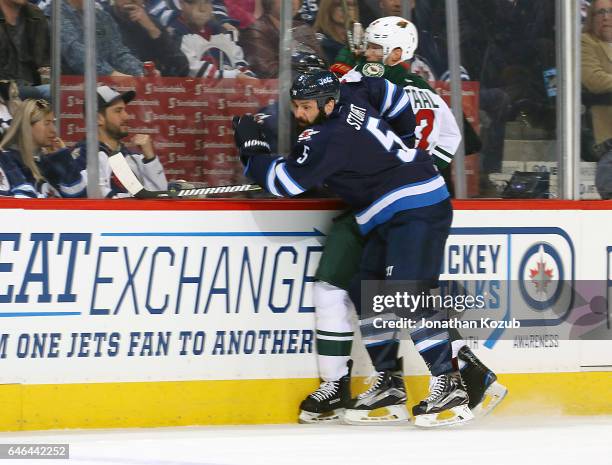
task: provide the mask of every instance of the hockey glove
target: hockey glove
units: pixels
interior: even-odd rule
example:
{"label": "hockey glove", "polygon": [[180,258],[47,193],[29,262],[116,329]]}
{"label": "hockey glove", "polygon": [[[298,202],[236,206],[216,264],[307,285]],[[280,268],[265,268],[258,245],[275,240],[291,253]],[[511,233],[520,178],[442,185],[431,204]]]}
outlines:
{"label": "hockey glove", "polygon": [[234,137],[236,145],[240,151],[241,157],[260,154],[268,154],[271,152],[270,147],[263,132],[262,127],[255,119],[252,115],[245,115],[241,117],[234,116],[232,123],[234,131]]}

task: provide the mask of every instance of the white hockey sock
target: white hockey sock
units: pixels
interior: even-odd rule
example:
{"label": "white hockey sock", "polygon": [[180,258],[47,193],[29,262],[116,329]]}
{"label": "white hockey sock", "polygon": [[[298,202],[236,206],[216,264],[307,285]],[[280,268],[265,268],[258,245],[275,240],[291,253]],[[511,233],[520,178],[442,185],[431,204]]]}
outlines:
{"label": "white hockey sock", "polygon": [[353,338],[353,330],[351,318],[352,305],[346,291],[324,282],[319,281],[314,284],[314,298],[316,322],[317,346],[317,355],[320,378],[326,381],[335,381],[348,373],[347,364],[350,357]]}

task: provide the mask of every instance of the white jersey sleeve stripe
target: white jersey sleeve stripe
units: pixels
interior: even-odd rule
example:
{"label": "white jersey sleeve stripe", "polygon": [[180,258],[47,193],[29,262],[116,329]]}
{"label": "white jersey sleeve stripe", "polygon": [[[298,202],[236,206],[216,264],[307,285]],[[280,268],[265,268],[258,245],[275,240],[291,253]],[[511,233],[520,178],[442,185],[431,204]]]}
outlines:
{"label": "white jersey sleeve stripe", "polygon": [[390,82],[386,80],[385,81],[385,95],[383,100],[383,104],[381,108],[380,113],[382,115],[384,115],[391,105],[395,89],[394,88],[395,86]]}
{"label": "white jersey sleeve stripe", "polygon": [[276,165],[275,169],[275,173],[278,179],[287,192],[293,196],[303,193],[306,190],[300,186],[289,174],[287,171],[285,162],[281,162]]}
{"label": "white jersey sleeve stripe", "polygon": [[282,194],[278,190],[275,185],[276,175],[275,169],[278,162],[284,158],[278,157],[274,162],[270,164],[267,172],[266,181],[267,188],[269,192],[278,197],[282,197]]}
{"label": "white jersey sleeve stripe", "polygon": [[388,118],[390,119],[394,118],[407,108],[407,106],[410,105],[410,100],[408,96],[405,92],[401,92],[401,97],[399,100],[393,107],[390,111]]}
{"label": "white jersey sleeve stripe", "polygon": [[439,147],[435,147],[433,151],[435,156],[439,157],[439,158],[448,163],[452,163],[452,156],[449,156],[449,154]]}

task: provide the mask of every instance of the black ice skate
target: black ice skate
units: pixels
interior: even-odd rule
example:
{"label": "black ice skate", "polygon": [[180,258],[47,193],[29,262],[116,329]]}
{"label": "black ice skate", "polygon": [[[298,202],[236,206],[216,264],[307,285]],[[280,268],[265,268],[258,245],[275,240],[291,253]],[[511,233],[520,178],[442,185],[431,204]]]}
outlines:
{"label": "black ice skate", "polygon": [[305,398],[300,405],[299,423],[316,423],[325,422],[332,423],[340,421],[343,413],[351,399],[350,384],[352,363],[349,359],[348,366],[348,374],[336,381],[321,381],[319,388]]}
{"label": "black ice skate", "polygon": [[[474,417],[468,406],[469,398],[459,373],[453,373],[430,378],[430,395],[412,409],[416,426],[427,427],[448,426],[466,422],[472,420]],[[450,412],[454,415],[449,417]]]}
{"label": "black ice skate", "polygon": [[463,346],[458,353],[458,358],[467,363],[461,372],[461,376],[464,382],[469,398],[469,408],[475,416],[483,416],[489,414],[504,398],[508,392],[507,388],[498,382],[496,374],[483,364],[467,346]]}
{"label": "black ice skate", "polygon": [[384,424],[408,421],[409,417],[405,404],[407,399],[402,370],[402,359],[398,359],[396,369],[378,372],[372,376],[373,380],[369,389],[352,400],[344,413],[344,419],[345,423],[362,425],[367,424]]}

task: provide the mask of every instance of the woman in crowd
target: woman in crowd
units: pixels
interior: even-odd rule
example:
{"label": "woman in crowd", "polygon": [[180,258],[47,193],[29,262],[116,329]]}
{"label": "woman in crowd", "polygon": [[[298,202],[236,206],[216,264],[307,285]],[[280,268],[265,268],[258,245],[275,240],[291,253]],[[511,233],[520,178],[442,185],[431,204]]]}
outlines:
{"label": "woman in crowd", "polygon": [[46,100],[25,100],[16,110],[10,125],[0,143],[0,195],[5,196],[38,198],[39,197],[53,197],[58,196],[57,191],[48,184],[37,162],[47,153],[65,146],[57,134],[52,109]]}
{"label": "woman in crowd", "polygon": [[321,0],[314,27],[316,33],[328,63],[334,63],[336,57],[342,48],[348,44],[347,33],[347,26],[359,21],[359,12],[357,0],[346,0],[346,5],[349,18],[346,22],[343,0]]}
{"label": "woman in crowd", "polygon": [[612,0],[596,0],[590,5],[587,15],[581,40],[582,73],[582,83],[587,92],[583,93],[583,103],[589,107],[592,118],[592,124],[595,141],[594,153],[599,159],[596,174],[596,186],[603,199],[612,199]]}

